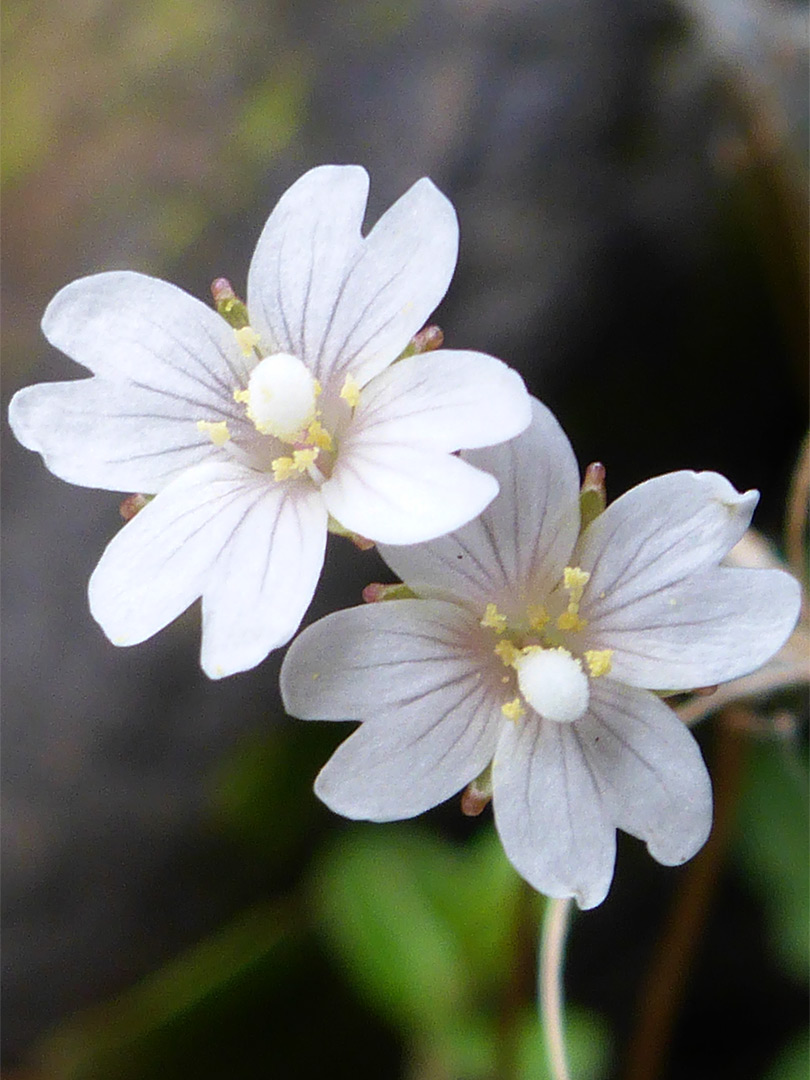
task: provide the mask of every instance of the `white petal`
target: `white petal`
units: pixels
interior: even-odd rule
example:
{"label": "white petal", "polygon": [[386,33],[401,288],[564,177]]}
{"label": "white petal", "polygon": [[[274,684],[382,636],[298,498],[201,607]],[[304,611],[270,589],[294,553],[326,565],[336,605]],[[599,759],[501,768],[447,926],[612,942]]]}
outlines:
{"label": "white petal", "polygon": [[467,670],[471,661],[470,627],[476,638],[480,633],[465,611],[452,604],[414,600],[380,602],[336,612],[305,628],[288,649],[279,678],[286,711],[303,720],[364,720],[398,707],[413,688],[415,670],[426,686],[442,679],[450,664],[451,676]]}
{"label": "white petal", "polygon": [[522,720],[504,725],[493,763],[493,805],[496,825],[507,856],[522,876],[537,890],[552,897],[575,897],[580,908],[593,908],[606,897],[612,878],[615,859],[615,830],[576,732],[577,724],[558,724],[542,720],[530,711]]}
{"label": "white petal", "polygon": [[555,418],[544,405],[532,398],[533,419],[529,429],[512,441],[501,446],[464,453],[463,459],[492,474],[500,481],[500,494],[478,519],[446,537],[412,547],[381,547],[381,554],[393,571],[419,595],[454,596],[482,612],[488,602],[496,602],[502,611],[520,608],[545,596],[559,578],[571,555],[579,529],[579,471],[571,446]]}
{"label": "white petal", "polygon": [[497,481],[490,475],[472,467],[455,456],[398,445],[342,446],[332,477],[322,485],[321,491],[332,516],[348,529],[374,541],[392,544],[417,543],[448,532],[475,517],[492,501],[498,490]]}
{"label": "white petal", "polygon": [[403,359],[373,379],[364,389],[346,438],[350,447],[361,445],[373,452],[374,445],[396,443],[435,450],[448,451],[493,445],[515,437],[527,427],[531,419],[530,400],[520,376],[500,361],[481,353],[441,350]]}
{"label": "white petal", "polygon": [[216,560],[254,504],[273,489],[262,475],[232,463],[197,465],[170,484],[116,535],[107,547],[89,582],[90,610],[112,642],[118,645],[134,645],[148,638],[172,621],[203,593]]}
{"label": "white petal", "polygon": [[612,648],[612,676],[620,681],[652,689],[689,689],[731,680],[757,669],[781,648],[797,622],[801,601],[799,584],[784,571],[739,569],[719,567],[630,600],[623,606],[611,602],[604,613],[597,607],[587,632],[586,648]]}
{"label": "white petal", "polygon": [[720,561],[745,532],[758,500],[757,492],[738,493],[725,478],[715,473],[681,471],[654,478],[632,489],[609,506],[586,530],[579,545],[577,564],[592,576],[586,586],[581,611],[592,623],[635,600],[675,583]]}
{"label": "white petal", "polygon": [[61,290],[49,304],[42,321],[42,329],[51,344],[93,372],[114,379],[120,379],[175,400],[177,408],[188,407],[188,416],[205,419],[205,409],[233,407],[232,391],[247,380],[247,362],[240,349],[232,328],[210,307],[171,284],[134,272],[109,272],[76,280]]}
{"label": "white petal", "polygon": [[502,719],[497,689],[482,671],[478,656],[469,643],[479,635],[468,614],[453,605],[423,601],[392,601],[334,613],[305,630],[290,647],[281,670],[282,696],[289,713],[307,719],[357,719],[365,721],[337,750],[316,780],[316,792],[330,808],[348,817],[381,821],[413,816],[447,799],[480,773],[491,760]]}
{"label": "white petal", "polygon": [[265,225],[254,255],[248,279],[248,307],[255,330],[278,349],[299,355],[325,387],[331,381],[341,382],[349,368],[361,384],[391,363],[425,322],[446,293],[455,265],[459,233],[453,206],[427,178],[417,182],[382,217],[364,240],[360,233],[368,189],[368,175],[358,166],[323,166],[306,173],[282,197]]}
{"label": "white petal", "polygon": [[52,473],[72,483],[118,491],[154,493],[185,469],[216,456],[217,451],[209,437],[196,428],[196,420],[226,420],[234,431],[245,422],[216,407],[194,412],[187,401],[119,381],[96,377],[27,387],[16,394],[10,403],[9,420],[16,436],[23,445],[42,454],[45,463]]}
{"label": "white petal", "polygon": [[573,726],[616,826],[645,841],[652,856],[665,865],[679,865],[693,856],[705,843],[712,825],[712,803],[711,782],[699,748],[692,734],[673,711],[651,693],[623,686],[609,678],[592,679],[590,707],[587,716]]}
{"label": "white petal", "polygon": [[271,487],[245,509],[245,513],[212,568],[203,593],[202,611],[203,623],[201,661],[204,672],[214,679],[255,667],[271,651],[286,643],[294,635],[312,599],[323,565],[327,533],[327,512],[318,490],[303,482]]}

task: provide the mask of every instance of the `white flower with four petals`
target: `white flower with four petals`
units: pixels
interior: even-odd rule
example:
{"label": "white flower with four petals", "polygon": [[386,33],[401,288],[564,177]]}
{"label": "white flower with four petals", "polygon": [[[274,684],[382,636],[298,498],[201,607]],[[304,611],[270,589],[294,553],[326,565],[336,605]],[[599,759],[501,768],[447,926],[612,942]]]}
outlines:
{"label": "white flower with four petals", "polygon": [[712,816],[710,779],[692,733],[654,691],[687,690],[736,678],[760,666],[786,642],[799,614],[799,585],[782,571],[734,569],[721,563],[749,525],[758,493],[740,494],[719,474],[681,471],[653,479],[624,494],[581,530],[579,472],[571,446],[550,411],[535,401],[532,427],[508,445],[464,454],[465,460],[497,476],[501,494],[478,519],[444,538],[407,548],[381,547],[381,555],[417,598],[394,599],[334,613],[305,629],[288,650],[280,676],[286,710],[303,719],[363,721],[319,773],[315,792],[334,810],[350,818],[382,821],[411,817],[441,803],[489,768],[495,822],[508,858],[537,890],[555,897],[574,896],[582,908],[602,902],[613,876],[617,827],[642,839],[658,862],[677,865],[694,855],[708,837]]}
{"label": "white flower with four petals", "polygon": [[52,344],[93,372],[93,378],[27,387],[13,398],[9,417],[18,440],[42,454],[50,470],[72,484],[157,495],[110,542],[89,582],[90,610],[114,643],[131,646],[155,634],[202,596],[202,668],[217,678],[252,667],[293,635],[310,603],[323,563],[328,525],[386,544],[408,544],[436,537],[474,518],[498,493],[495,478],[454,456],[456,450],[494,444],[519,434],[530,421],[530,402],[520,377],[496,359],[476,352],[444,350],[398,359],[446,293],[457,259],[458,231],[454,208],[427,178],[419,181],[386,212],[365,238],[361,235],[369,178],[360,166],[323,166],[307,173],[282,196],[263,230],[249,270],[247,292],[248,326],[235,329],[211,308],[170,284],[136,273],[112,272],[77,280],[59,292],[46,310],[42,329]]}

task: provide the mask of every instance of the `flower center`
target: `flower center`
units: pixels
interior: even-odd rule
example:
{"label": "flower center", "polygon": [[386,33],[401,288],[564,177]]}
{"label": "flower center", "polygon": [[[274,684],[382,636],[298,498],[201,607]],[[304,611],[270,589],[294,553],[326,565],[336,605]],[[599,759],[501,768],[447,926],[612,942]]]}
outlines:
{"label": "flower center", "polygon": [[[488,603],[480,626],[493,631],[497,638],[493,651],[507,669],[512,669],[514,674],[503,674],[504,693],[512,696],[501,707],[502,715],[515,723],[525,715],[527,702],[537,714],[553,722],[571,723],[584,717],[589,701],[589,680],[608,675],[612,668],[613,649],[582,649],[577,639],[580,632],[587,627],[587,620],[579,615],[579,606],[589,575],[578,568],[566,568],[562,585],[568,596],[568,606],[555,621],[543,605],[530,604],[514,625],[493,603]],[[552,611],[560,601],[552,599]]]}
{"label": "flower center", "polygon": [[546,649],[539,646],[529,646],[521,651],[513,662],[517,673],[518,685],[522,695],[538,714],[547,719],[559,723],[570,723],[581,718],[586,711],[589,699],[588,678],[582,670],[581,662],[563,648]]}
{"label": "flower center", "polygon": [[308,426],[315,418],[318,387],[316,381],[301,360],[291,354],[277,353],[261,360],[252,371],[247,388],[240,397],[246,404],[248,416],[260,433],[274,436],[286,442],[296,442]]}

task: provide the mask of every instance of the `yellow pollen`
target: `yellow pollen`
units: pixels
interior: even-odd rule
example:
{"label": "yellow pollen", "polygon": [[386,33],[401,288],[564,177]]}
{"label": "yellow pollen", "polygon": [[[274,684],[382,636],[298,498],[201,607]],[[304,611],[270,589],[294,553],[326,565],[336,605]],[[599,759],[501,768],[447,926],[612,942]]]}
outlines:
{"label": "yellow pollen", "polygon": [[217,447],[221,447],[231,438],[226,421],[214,422],[200,420],[196,425],[198,430],[208,435],[212,443]]}
{"label": "yellow pollen", "polygon": [[509,639],[503,639],[495,646],[494,650],[495,654],[500,657],[505,666],[513,666],[515,659],[519,655],[519,651]]}
{"label": "yellow pollen", "polygon": [[501,706],[501,713],[509,720],[516,723],[525,713],[520,696]]}
{"label": "yellow pollen", "polygon": [[484,616],[480,622],[481,627],[493,629],[496,633],[500,634],[505,631],[507,624],[507,620],[505,616],[498,612],[496,605],[493,603],[489,603],[486,608]]}
{"label": "yellow pollen", "polygon": [[578,605],[582,598],[584,588],[590,578],[590,574],[577,567],[565,567],[563,574],[563,583],[564,587],[569,593],[571,603]]}
{"label": "yellow pollen", "polygon": [[299,472],[305,472],[310,466],[314,464],[320,451],[316,448],[310,448],[308,449],[296,450],[293,454],[293,458],[295,469]]}
{"label": "yellow pollen", "polygon": [[233,392],[233,397],[236,402],[247,405],[250,401],[249,389],[238,389]]}
{"label": "yellow pollen", "polygon": [[329,433],[317,419],[308,428],[306,434],[306,442],[320,449],[327,451],[331,451],[333,447],[333,442]]}
{"label": "yellow pollen", "polygon": [[309,448],[294,451],[292,456],[281,457],[271,461],[271,466],[275,480],[280,482],[288,479],[292,476],[306,472],[310,466],[314,464],[320,452],[318,448]]}
{"label": "yellow pollen", "polygon": [[319,381],[315,379],[313,382],[313,393],[316,398],[320,396],[323,392],[322,387]]}
{"label": "yellow pollen", "polygon": [[536,631],[542,631],[550,620],[550,616],[543,606],[530,605],[527,610],[530,628]]}
{"label": "yellow pollen", "polygon": [[584,658],[588,667],[591,677],[596,678],[607,674],[611,671],[613,650],[611,649],[603,650],[586,650],[584,654]]}
{"label": "yellow pollen", "polygon": [[566,631],[579,632],[585,629],[588,624],[586,619],[580,617],[577,611],[571,611],[573,605],[569,605],[569,609],[558,616],[557,621],[557,625],[558,629]]}
{"label": "yellow pollen", "polygon": [[579,616],[579,605],[583,596],[584,588],[590,578],[590,574],[577,567],[565,567],[563,574],[563,586],[569,594],[569,602],[566,611],[560,614],[557,619],[557,626],[559,630],[579,632],[587,626],[587,620]]}
{"label": "yellow pollen", "polygon": [[340,398],[346,401],[351,408],[356,408],[360,398],[360,386],[351,374],[347,374],[342,388],[340,392]]}
{"label": "yellow pollen", "polygon": [[242,353],[246,356],[250,356],[260,340],[259,336],[250,326],[246,326],[234,331],[236,337]]}
{"label": "yellow pollen", "polygon": [[286,480],[297,471],[293,457],[281,457],[271,461],[271,466],[275,480],[280,482]]}

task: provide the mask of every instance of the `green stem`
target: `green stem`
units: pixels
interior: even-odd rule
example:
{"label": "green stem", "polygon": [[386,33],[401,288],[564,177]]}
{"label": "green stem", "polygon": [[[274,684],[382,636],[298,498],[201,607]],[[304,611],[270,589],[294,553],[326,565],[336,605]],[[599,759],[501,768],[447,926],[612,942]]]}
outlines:
{"label": "green stem", "polygon": [[538,972],[538,1002],[551,1077],[555,1080],[570,1080],[566,1051],[563,1019],[564,1007],[563,979],[565,943],[569,926],[572,900],[549,898],[546,903],[542,922],[541,943]]}

